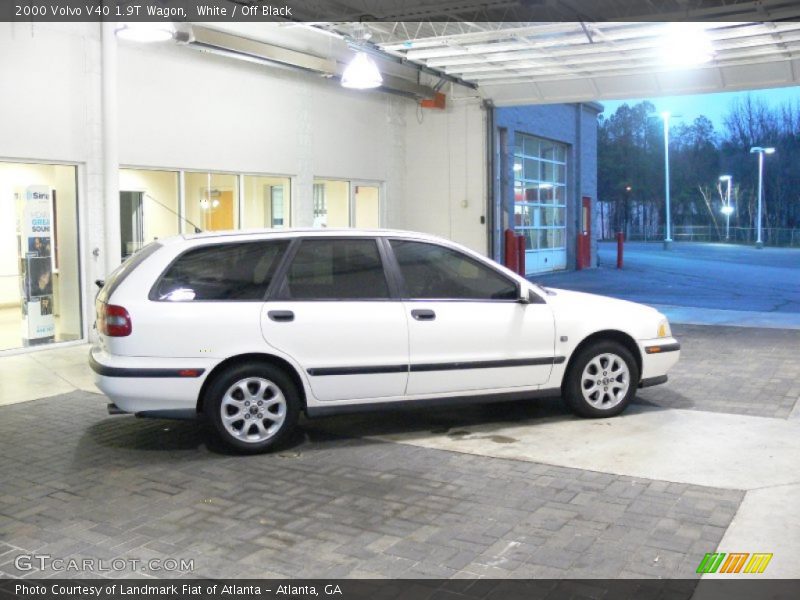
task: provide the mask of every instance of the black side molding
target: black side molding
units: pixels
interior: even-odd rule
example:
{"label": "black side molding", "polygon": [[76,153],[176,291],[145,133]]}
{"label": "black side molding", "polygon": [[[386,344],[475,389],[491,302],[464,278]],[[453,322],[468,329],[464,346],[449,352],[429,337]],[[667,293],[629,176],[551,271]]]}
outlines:
{"label": "black side molding", "polygon": [[89,363],[92,370],[101,376],[127,378],[199,378],[205,371],[205,369],[189,368],[172,369],[150,368],[130,368],[112,367],[100,364],[90,353]]}
{"label": "black side molding", "polygon": [[307,373],[312,376],[356,375],[373,374],[400,373],[408,371],[408,365],[404,364],[400,365],[371,366],[357,367],[340,367],[318,368],[311,368],[307,369]]}
{"label": "black side molding", "polygon": [[525,366],[538,366],[563,363],[567,359],[561,355],[554,357],[514,359],[487,361],[472,361],[440,363],[364,366],[332,367],[308,368],[307,373],[312,376],[355,375],[412,372],[425,372],[492,368],[501,368]]}
{"label": "black side molding", "polygon": [[546,357],[542,358],[535,358],[513,359],[486,361],[470,361],[445,363],[413,364],[409,367],[411,372],[418,372],[475,369],[517,367],[522,366],[538,366],[552,364],[559,364],[565,361],[565,357]]}
{"label": "black side molding", "polygon": [[680,350],[680,344],[676,342],[676,343],[665,344],[661,345],[654,345],[645,347],[645,352],[648,354],[653,354],[669,352],[678,351]]}
{"label": "black side molding", "polygon": [[668,376],[666,375],[659,376],[650,378],[642,379],[639,384],[639,388],[644,388],[662,384],[666,383],[668,380]]}

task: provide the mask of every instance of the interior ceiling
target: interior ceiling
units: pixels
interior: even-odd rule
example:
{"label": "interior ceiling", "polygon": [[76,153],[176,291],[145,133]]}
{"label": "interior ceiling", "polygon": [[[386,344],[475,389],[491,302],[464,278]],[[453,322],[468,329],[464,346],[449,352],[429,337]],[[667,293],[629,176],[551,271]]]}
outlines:
{"label": "interior ceiling", "polygon": [[[386,54],[478,85],[482,95],[501,105],[553,102],[571,102],[800,85],[800,4],[795,0],[763,0],[759,2],[732,0],[549,0],[422,1],[341,0],[336,3],[306,3],[310,15],[348,16],[349,20],[313,23],[313,28],[349,38],[354,34],[354,22],[361,21],[371,33],[369,42]],[[667,21],[702,21],[712,45],[712,61],[692,69],[676,69],[665,64],[663,43]]]}

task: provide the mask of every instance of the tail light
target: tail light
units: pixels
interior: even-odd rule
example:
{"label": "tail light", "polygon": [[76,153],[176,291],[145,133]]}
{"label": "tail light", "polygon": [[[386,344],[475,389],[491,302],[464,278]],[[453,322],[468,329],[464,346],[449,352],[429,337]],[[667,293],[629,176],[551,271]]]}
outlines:
{"label": "tail light", "polygon": [[114,337],[122,337],[129,336],[132,332],[132,322],[128,311],[123,307],[115,305],[110,305],[103,303],[99,303],[97,319],[97,326],[100,333],[107,336]]}

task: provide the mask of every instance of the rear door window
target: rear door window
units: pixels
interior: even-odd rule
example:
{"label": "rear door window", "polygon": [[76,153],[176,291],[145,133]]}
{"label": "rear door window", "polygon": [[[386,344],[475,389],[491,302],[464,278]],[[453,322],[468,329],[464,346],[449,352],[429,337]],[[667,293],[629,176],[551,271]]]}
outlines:
{"label": "rear door window", "polygon": [[377,243],[374,239],[305,239],[301,243],[288,270],[281,297],[285,299],[308,300],[353,300],[388,299],[390,294],[384,269]]}
{"label": "rear door window", "polygon": [[262,301],[288,244],[286,240],[250,242],[208,245],[189,250],[172,263],[151,292],[150,299],[161,301]]}

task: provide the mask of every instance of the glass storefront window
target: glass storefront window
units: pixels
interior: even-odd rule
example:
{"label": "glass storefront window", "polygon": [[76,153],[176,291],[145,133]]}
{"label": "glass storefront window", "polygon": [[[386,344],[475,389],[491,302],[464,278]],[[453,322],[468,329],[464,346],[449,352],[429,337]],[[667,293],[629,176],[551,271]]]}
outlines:
{"label": "glass storefront window", "polygon": [[238,217],[238,176],[233,174],[202,172],[185,172],[185,207],[187,223],[185,231],[191,232],[191,223],[202,230],[207,231],[231,230],[239,228]]}
{"label": "glass storefront window", "polygon": [[350,226],[350,185],[348,181],[318,179],[314,181],[313,195],[314,201],[314,216],[313,227],[345,228]]}
{"label": "glass storefront window", "polygon": [[120,186],[120,213],[121,257],[125,259],[146,244],[153,240],[180,234],[179,172],[141,169],[121,169],[119,178]]}
{"label": "glass storefront window", "polygon": [[367,182],[316,179],[314,183],[313,192],[314,220],[313,227],[334,227],[343,228],[352,227],[368,229],[373,229],[381,227],[381,189],[379,184]]}
{"label": "glass storefront window", "polygon": [[82,335],[76,173],[76,166],[0,162],[0,350],[80,339]]}
{"label": "glass storefront window", "polygon": [[246,175],[243,179],[243,200],[242,229],[249,229],[274,228],[279,229],[291,227],[291,194],[290,179],[285,177],[252,176]]}

